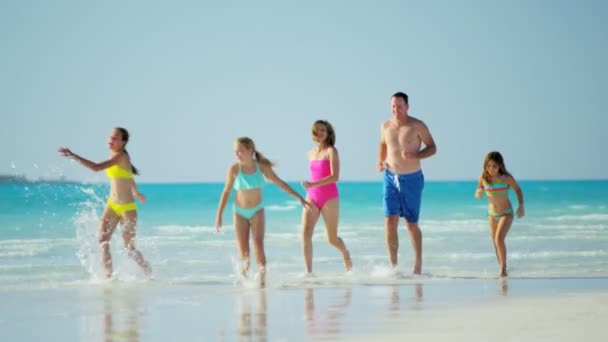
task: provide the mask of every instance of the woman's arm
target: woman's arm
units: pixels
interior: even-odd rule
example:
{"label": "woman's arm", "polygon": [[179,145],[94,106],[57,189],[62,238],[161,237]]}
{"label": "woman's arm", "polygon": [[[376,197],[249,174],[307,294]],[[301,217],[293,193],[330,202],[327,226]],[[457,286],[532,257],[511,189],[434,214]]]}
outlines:
{"label": "woman's arm", "polygon": [[138,191],[138,189],[135,181],[132,177],[131,180],[131,190],[134,196],[137,197],[143,204],[146,200],[146,197]]}
{"label": "woman's arm", "polygon": [[277,176],[272,167],[267,165],[259,164],[262,172],[266,178],[276,184],[280,188],[287,193],[298,199],[303,206],[308,206],[309,204],[305,199],[290,186]]}
{"label": "woman's arm", "polygon": [[96,172],[106,169],[110,167],[119,163],[120,159],[124,154],[120,153],[105,161],[98,163],[93,162],[78,155],[74,153],[68,148],[62,147],[58,151],[64,156],[71,158],[75,160],[84,166]]}

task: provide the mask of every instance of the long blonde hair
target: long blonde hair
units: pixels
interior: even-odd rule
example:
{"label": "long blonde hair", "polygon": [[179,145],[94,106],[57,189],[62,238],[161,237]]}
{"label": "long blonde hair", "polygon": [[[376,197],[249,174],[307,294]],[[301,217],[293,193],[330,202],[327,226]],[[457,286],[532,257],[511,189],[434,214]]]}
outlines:
{"label": "long blonde hair", "polygon": [[264,156],[261,152],[256,149],[254,141],[251,138],[247,137],[239,137],[236,141],[237,143],[248,150],[252,150],[253,152],[254,159],[259,163],[263,165],[271,167],[275,165],[274,163]]}

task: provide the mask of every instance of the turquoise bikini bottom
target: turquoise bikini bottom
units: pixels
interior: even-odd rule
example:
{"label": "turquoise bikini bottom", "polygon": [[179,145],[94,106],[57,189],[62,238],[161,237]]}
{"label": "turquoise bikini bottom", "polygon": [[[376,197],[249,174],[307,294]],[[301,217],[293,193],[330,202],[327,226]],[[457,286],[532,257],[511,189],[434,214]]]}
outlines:
{"label": "turquoise bikini bottom", "polygon": [[235,213],[240,216],[247,220],[251,220],[252,217],[260,210],[264,208],[264,206],[263,202],[260,202],[259,204],[253,207],[249,208],[244,208],[234,204],[233,208]]}

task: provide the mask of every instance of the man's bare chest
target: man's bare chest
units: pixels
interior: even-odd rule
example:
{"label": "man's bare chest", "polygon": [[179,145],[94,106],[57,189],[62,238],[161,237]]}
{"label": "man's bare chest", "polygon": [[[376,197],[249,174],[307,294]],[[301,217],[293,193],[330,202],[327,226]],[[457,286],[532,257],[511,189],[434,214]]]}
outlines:
{"label": "man's bare chest", "polygon": [[420,142],[420,139],[414,127],[406,126],[407,127],[402,127],[388,128],[386,132],[387,139],[389,143],[404,144],[416,144]]}

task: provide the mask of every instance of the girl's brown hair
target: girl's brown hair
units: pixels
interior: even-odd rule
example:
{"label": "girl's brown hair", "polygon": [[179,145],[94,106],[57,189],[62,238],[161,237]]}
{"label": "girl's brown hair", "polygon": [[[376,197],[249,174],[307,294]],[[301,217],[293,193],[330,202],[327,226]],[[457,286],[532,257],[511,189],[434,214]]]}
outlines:
{"label": "girl's brown hair", "polygon": [[482,179],[487,183],[492,183],[491,177],[487,170],[487,166],[490,161],[494,161],[498,165],[499,169],[498,173],[502,176],[503,175],[512,176],[507,170],[505,166],[503,156],[497,151],[492,151],[487,154],[484,160],[483,167],[482,175]]}
{"label": "girl's brown hair", "polygon": [[[129,133],[125,128],[121,127],[117,127],[115,128],[121,135],[122,139],[125,143],[122,150],[128,155],[128,151],[126,150],[126,146],[129,140]],[[132,169],[132,173],[136,175],[139,175],[139,171],[132,163],[131,165]]]}
{"label": "girl's brown hair", "polygon": [[321,142],[333,147],[335,145],[336,139],[335,131],[333,127],[328,121],[324,120],[317,120],[313,123],[312,128],[312,138],[314,142],[320,143],[319,142],[316,136],[316,131],[320,125],[322,125],[326,128],[327,132],[327,135],[325,141]]}

